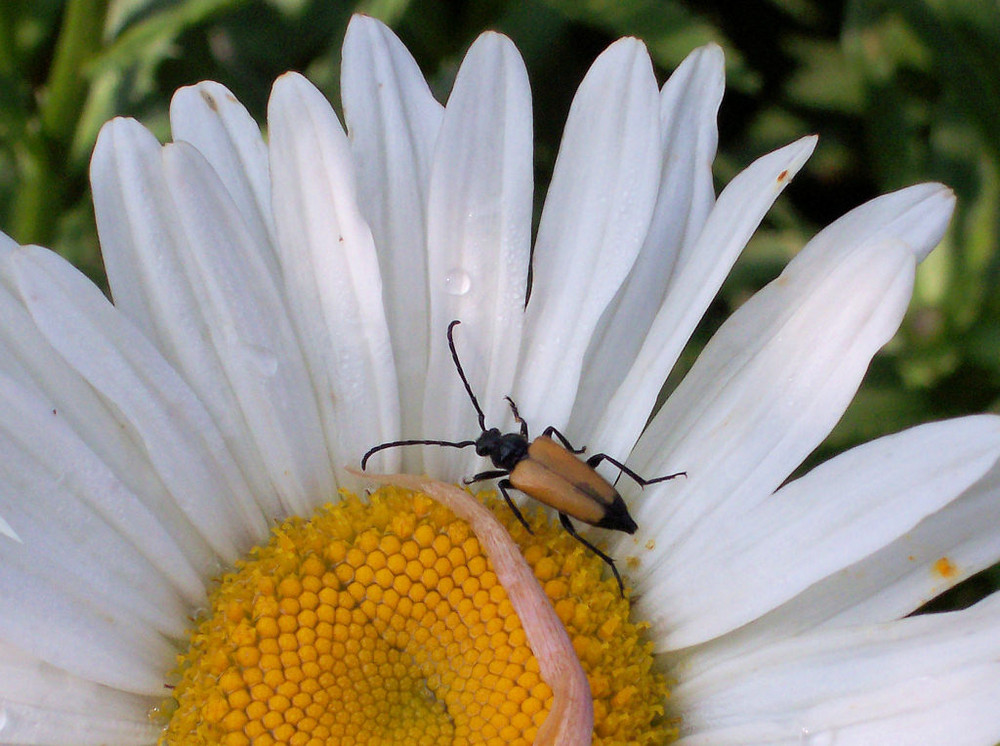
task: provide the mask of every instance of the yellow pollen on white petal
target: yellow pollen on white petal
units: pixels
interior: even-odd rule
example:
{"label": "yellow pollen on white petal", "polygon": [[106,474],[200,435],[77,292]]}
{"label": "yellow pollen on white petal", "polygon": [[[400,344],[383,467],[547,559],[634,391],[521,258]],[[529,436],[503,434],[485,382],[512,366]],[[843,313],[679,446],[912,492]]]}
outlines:
{"label": "yellow pollen on white petal", "polygon": [[[179,659],[173,696],[154,716],[166,721],[160,744],[248,746],[332,746],[392,744],[529,746],[548,713],[553,698],[506,593],[468,524],[426,496],[385,486],[364,500],[346,493],[340,502],[323,507],[310,519],[292,517],[273,530],[271,538],[221,578]],[[490,506],[510,531],[565,626],[591,686],[595,714],[594,745],[664,744],[676,736],[675,725],[663,719],[666,683],[653,669],[652,645],[642,637],[646,625],[630,622],[628,601],[620,598],[615,581],[602,577],[604,565],[540,512],[529,517],[533,535],[523,529],[504,504]]]}

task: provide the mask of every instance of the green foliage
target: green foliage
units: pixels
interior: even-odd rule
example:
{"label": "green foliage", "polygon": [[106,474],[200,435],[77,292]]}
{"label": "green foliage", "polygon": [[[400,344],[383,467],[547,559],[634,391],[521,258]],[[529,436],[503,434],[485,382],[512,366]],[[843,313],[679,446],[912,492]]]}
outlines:
{"label": "green foliage", "polygon": [[867,383],[818,458],[880,434],[934,418],[1000,408],[1000,254],[997,249],[1000,208],[1000,17],[993,3],[941,0],[752,0],[742,3],[653,0],[451,0],[370,0],[358,3],[306,0],[13,0],[0,4],[0,219],[15,240],[51,245],[101,281],[101,269],[87,187],[87,161],[100,124],[115,115],[136,116],[167,140],[167,108],[172,90],[208,77],[228,85],[261,121],[273,78],[287,69],[303,70],[337,102],[340,46],[351,12],[368,12],[392,25],[412,50],[439,96],[445,99],[464,50],[481,31],[492,27],[511,36],[526,59],[535,93],[538,195],[543,195],[574,90],[593,59],[613,38],[632,34],[645,40],[663,78],[696,45],[713,41],[725,48],[730,86],[720,119],[719,179],[724,182],[753,158],[807,132],[820,133],[820,147],[753,241],[695,338],[702,341],[746,297],[769,279],[823,225],[878,193],[921,181],[938,180],[954,187],[960,203],[947,240],[919,270],[914,304],[899,334],[874,364]]}

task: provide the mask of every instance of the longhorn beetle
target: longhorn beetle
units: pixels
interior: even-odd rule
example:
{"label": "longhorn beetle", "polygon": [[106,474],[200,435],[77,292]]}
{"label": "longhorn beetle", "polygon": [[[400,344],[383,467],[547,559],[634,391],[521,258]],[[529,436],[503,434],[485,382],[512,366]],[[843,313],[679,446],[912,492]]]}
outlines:
{"label": "longhorn beetle", "polygon": [[503,477],[496,485],[517,519],[531,533],[529,525],[506,490],[512,487],[557,511],[562,525],[569,534],[610,566],[624,597],[623,581],[613,559],[578,534],[569,516],[594,526],[634,534],[637,527],[618,491],[595,470],[602,461],[608,461],[641,486],[662,482],[687,474],[682,472],[646,480],[613,458],[601,452],[584,461],[577,458],[586,448],[575,449],[560,431],[550,425],[541,436],[529,441],[527,423],[521,418],[513,399],[505,396],[520,432],[502,434],[498,428],[486,428],[484,413],[462,368],[453,339],[453,330],[461,321],[455,319],[448,325],[447,338],[454,364],[475,409],[482,433],[476,440],[454,441],[419,439],[398,440],[374,446],[361,458],[362,471],[371,455],[389,448],[412,445],[434,445],[461,448],[474,446],[478,455],[490,458],[496,469],[478,473],[462,482],[466,484]]}

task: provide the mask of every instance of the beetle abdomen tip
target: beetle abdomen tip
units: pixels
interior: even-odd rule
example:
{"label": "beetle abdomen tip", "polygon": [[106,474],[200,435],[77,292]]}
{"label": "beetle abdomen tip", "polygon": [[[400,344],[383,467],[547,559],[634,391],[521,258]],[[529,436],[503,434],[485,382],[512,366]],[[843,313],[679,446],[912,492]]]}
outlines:
{"label": "beetle abdomen tip", "polygon": [[597,527],[621,531],[630,534],[634,534],[638,527],[636,523],[629,513],[626,505],[620,495],[616,494],[611,504],[607,506],[607,511],[605,515],[599,523],[595,524]]}

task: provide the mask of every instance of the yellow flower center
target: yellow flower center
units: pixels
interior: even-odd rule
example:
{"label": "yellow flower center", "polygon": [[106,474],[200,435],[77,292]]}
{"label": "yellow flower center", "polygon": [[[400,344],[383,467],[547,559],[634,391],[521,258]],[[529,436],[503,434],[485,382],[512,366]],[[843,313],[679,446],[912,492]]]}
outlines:
{"label": "yellow flower center", "polygon": [[[552,704],[552,689],[540,678],[539,667],[506,592],[468,525],[427,496],[385,486],[365,501],[345,493],[341,502],[323,507],[309,520],[294,516],[275,528],[268,544],[256,548],[219,582],[179,661],[173,696],[155,716],[168,720],[160,744],[268,745],[463,744],[530,745]],[[565,626],[588,679],[594,703],[594,744],[665,744],[676,731],[664,718],[665,679],[653,671],[652,645],[641,638],[646,625],[630,622],[628,601],[620,598],[615,581],[602,578],[603,564],[540,512],[529,517],[533,535],[524,530],[504,505],[490,506],[512,534]]]}

